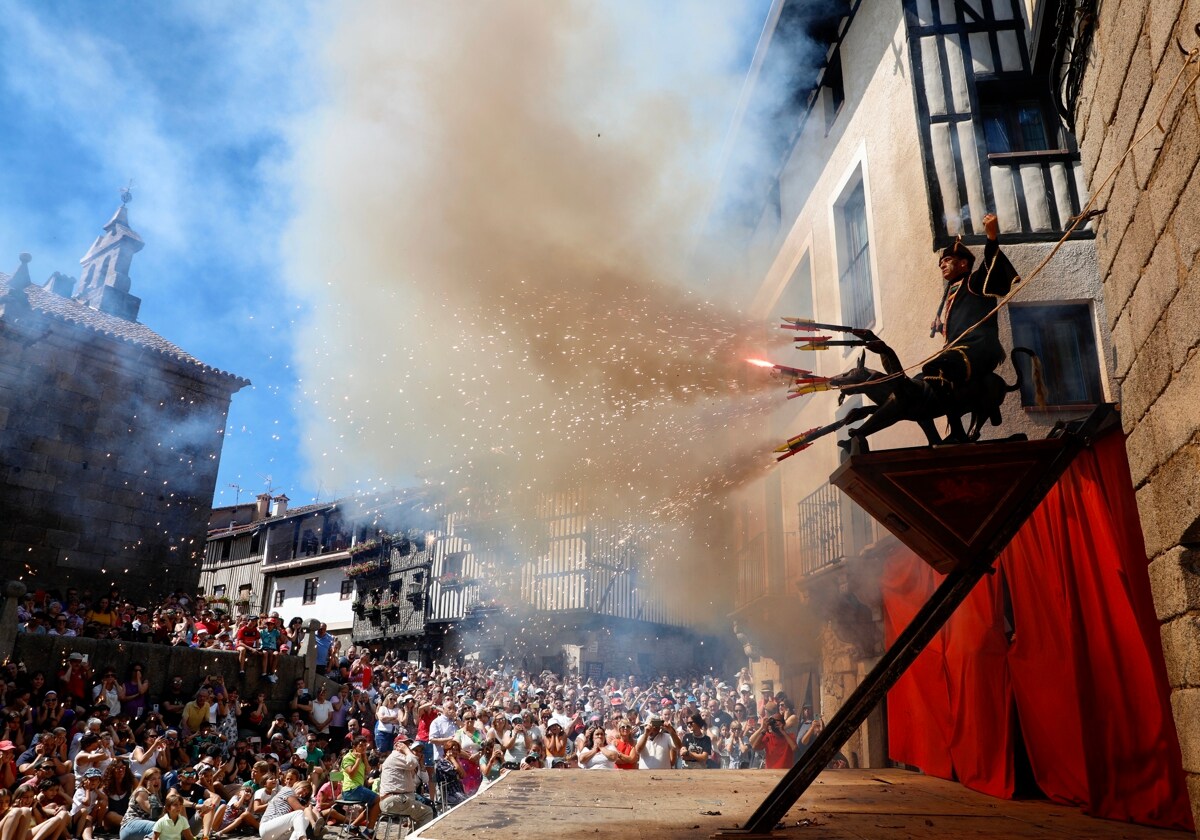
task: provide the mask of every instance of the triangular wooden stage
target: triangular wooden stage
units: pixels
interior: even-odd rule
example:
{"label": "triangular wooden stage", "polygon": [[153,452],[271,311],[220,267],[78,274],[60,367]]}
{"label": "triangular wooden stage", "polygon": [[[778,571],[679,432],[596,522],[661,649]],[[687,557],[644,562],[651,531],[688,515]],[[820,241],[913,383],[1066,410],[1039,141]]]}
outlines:
{"label": "triangular wooden stage", "polygon": [[953,446],[912,448],[874,452],[852,457],[832,474],[829,480],[940,573],[947,574],[967,559],[977,557],[1011,522],[1013,513],[1023,506],[1068,444],[1068,438],[1060,437],[1037,441],[1002,441]]}

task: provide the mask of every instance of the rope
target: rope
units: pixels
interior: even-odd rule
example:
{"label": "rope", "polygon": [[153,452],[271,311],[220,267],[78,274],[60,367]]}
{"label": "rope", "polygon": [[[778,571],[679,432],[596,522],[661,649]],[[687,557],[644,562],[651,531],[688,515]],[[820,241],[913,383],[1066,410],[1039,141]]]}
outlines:
{"label": "rope", "polygon": [[[1183,90],[1183,99],[1200,78],[1200,46],[1188,52],[1153,122],[1142,134],[1132,140],[1128,148],[1106,176],[1093,191],[1093,195],[1079,214],[1071,219],[1071,223],[1050,251],[1025,279],[999,300],[995,307],[982,318],[957,336],[956,341],[969,334],[990,319],[1004,306],[1036,278],[1080,225],[1099,211],[1092,211],[1097,196],[1116,175],[1126,160],[1139,145],[1156,129],[1166,135],[1168,129],[1162,125],[1162,118],[1185,71],[1191,64],[1196,64],[1192,77]],[[878,384],[904,376],[910,371],[922,368],[926,364],[942,355],[947,348],[943,347],[928,357],[899,371],[874,380],[872,384]],[[993,258],[985,277],[985,286],[998,257]]]}

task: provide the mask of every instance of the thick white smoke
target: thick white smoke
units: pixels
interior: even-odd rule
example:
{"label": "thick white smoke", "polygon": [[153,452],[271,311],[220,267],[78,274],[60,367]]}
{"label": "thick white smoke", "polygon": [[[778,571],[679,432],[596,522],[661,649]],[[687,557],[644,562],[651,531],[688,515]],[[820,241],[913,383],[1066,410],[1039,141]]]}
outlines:
{"label": "thick white smoke", "polygon": [[315,482],[348,494],[357,480],[403,485],[419,477],[464,492],[483,481],[513,489],[551,489],[582,481],[600,511],[638,513],[679,524],[693,514],[707,520],[725,490],[758,477],[771,463],[763,415],[782,398],[743,358],[762,349],[767,330],[744,319],[728,301],[707,301],[695,290],[720,288],[726,279],[688,260],[717,175],[715,164],[745,70],[745,26],[732,26],[739,3],[513,3],[361,3],[343,7],[322,60],[328,70],[327,107],[298,133],[298,217],[286,236],[290,277],[312,312],[293,338],[304,387],[299,409]]}

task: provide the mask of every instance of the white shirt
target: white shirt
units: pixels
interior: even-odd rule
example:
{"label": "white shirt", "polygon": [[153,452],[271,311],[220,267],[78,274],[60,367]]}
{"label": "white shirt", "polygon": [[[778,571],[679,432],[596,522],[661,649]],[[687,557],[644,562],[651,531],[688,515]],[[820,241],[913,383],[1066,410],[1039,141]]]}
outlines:
{"label": "white shirt", "polygon": [[[435,739],[447,739],[452,737],[459,727],[443,713],[436,718],[430,725],[429,730],[429,735],[431,742]],[[439,760],[444,757],[444,750],[442,746],[434,743],[435,756],[435,760]]]}
{"label": "white shirt", "polygon": [[673,744],[673,740],[667,732],[661,730],[656,737],[652,738],[647,737],[639,758],[638,765],[640,769],[671,769],[670,755]]}

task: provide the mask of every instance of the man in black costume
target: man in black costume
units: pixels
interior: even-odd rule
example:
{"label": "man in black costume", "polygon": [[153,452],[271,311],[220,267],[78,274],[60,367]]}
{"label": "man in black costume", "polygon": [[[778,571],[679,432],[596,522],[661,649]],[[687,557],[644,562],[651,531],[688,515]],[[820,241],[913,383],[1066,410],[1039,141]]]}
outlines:
{"label": "man in black costume", "polygon": [[[870,396],[879,406],[854,408],[842,423],[868,418],[862,425],[849,431],[847,440],[840,444],[853,451],[861,451],[868,436],[901,420],[912,420],[919,423],[932,444],[941,440],[931,420],[943,412],[951,421],[953,431],[948,441],[962,442],[966,437],[958,417],[1005,357],[994,309],[1020,278],[998,246],[999,223],[994,213],[982,218],[987,239],[982,266],[972,271],[975,257],[959,239],[942,251],[938,266],[947,285],[930,333],[945,335],[945,348],[924,365],[920,374],[909,379],[903,377],[903,367],[894,351],[869,330],[853,330],[853,334],[864,340],[866,349],[880,356],[887,376],[881,382],[891,381],[891,394]],[[871,392],[875,379],[867,379],[860,384],[840,386],[843,394]]]}
{"label": "man in black costume", "polygon": [[945,335],[945,347],[941,353],[923,366],[921,379],[939,396],[948,396],[956,389],[987,376],[1007,357],[1000,340],[997,320],[993,309],[1020,279],[1007,257],[999,249],[997,216],[988,213],[982,220],[987,239],[982,265],[971,272],[975,257],[959,239],[943,250],[938,265],[947,284],[931,332]]}

